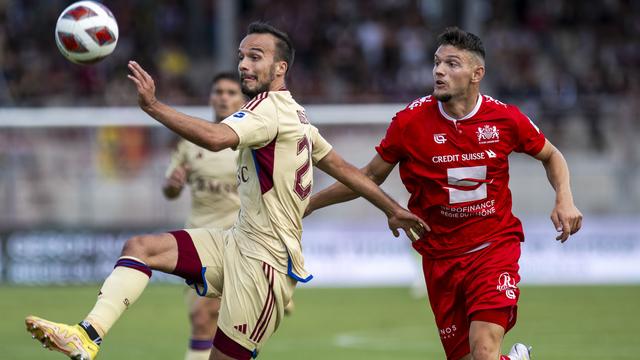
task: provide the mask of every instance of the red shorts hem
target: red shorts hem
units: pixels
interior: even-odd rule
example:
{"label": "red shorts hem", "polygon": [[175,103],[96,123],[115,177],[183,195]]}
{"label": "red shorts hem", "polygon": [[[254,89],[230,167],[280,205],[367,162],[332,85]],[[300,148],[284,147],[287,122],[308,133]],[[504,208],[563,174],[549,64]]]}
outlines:
{"label": "red shorts hem", "polygon": [[506,307],[495,309],[487,309],[479,310],[475,312],[470,315],[470,322],[475,321],[483,321],[495,324],[501,326],[505,329],[505,333],[511,329],[515,325],[517,309],[516,305],[511,307]]}

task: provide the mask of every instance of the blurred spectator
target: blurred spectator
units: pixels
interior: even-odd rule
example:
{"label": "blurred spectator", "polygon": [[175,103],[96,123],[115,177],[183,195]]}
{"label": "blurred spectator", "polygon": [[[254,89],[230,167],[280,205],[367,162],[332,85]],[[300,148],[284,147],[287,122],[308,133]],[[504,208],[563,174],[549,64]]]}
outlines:
{"label": "blurred spectator", "polygon": [[577,110],[577,85],[575,80],[571,73],[564,70],[567,67],[562,67],[558,64],[554,64],[546,71],[540,81],[540,88],[542,111],[545,115],[545,119],[551,123],[552,129],[552,133],[547,135],[559,139],[564,139],[564,123],[572,111]]}

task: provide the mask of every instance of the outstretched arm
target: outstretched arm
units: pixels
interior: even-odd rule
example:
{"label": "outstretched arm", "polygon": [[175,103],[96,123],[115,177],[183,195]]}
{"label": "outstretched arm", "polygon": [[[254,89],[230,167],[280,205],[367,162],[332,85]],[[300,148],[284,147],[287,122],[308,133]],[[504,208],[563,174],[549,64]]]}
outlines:
{"label": "outstretched arm", "polygon": [[556,192],[556,196],[555,205],[551,215],[551,219],[557,231],[562,233],[555,238],[562,242],[566,241],[569,237],[577,232],[581,227],[583,217],[581,213],[574,204],[570,186],[570,176],[568,166],[561,152],[547,140],[542,150],[534,157],[543,163],[550,183]]}
{"label": "outstretched arm", "polygon": [[410,239],[415,240],[421,236],[425,230],[430,230],[426,224],[418,217],[403,208],[385,193],[368,177],[363,174],[355,167],[347,162],[332,149],[324,158],[317,163],[317,167],[333,177],[350,189],[354,193],[365,198],[385,213],[388,218],[389,226],[395,237],[399,236],[398,228],[402,228]]}
{"label": "outstretched arm", "polygon": [[141,109],[153,118],[161,123],[185,139],[209,150],[214,151],[219,151],[230,147],[234,147],[238,145],[239,139],[236,133],[228,126],[224,124],[218,124],[184,114],[157,100],[155,96],[155,85],[153,80],[149,74],[138,64],[134,61],[130,61],[128,66],[132,74],[127,76],[136,86],[138,93],[138,103]]}
{"label": "outstretched arm", "polygon": [[[360,195],[344,184],[339,181],[312,196],[306,211],[306,215],[318,209],[334,204],[349,201],[358,198]],[[378,185],[382,184],[391,172],[395,165],[384,161],[377,153],[372,160],[363,168],[359,171]]]}

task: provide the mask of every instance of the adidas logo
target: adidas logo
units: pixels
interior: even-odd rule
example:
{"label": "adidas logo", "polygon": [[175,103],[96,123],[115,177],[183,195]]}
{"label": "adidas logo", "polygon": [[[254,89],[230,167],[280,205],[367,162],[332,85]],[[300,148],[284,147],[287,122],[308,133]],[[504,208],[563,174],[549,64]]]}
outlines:
{"label": "adidas logo", "polygon": [[243,334],[246,334],[247,332],[247,324],[242,324],[240,325],[235,325],[234,328],[235,329],[239,331]]}

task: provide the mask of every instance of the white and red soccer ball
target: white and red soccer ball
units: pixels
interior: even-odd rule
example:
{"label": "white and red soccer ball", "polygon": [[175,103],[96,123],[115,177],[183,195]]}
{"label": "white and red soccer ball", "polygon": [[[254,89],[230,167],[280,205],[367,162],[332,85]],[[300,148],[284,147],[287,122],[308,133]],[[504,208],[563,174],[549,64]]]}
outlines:
{"label": "white and red soccer ball", "polygon": [[55,38],[58,49],[70,61],[80,64],[91,64],[101,60],[113,52],[116,46],[119,34],[117,23],[111,11],[105,5],[92,1],[79,1],[67,7],[61,14],[57,21],[55,32]]}

